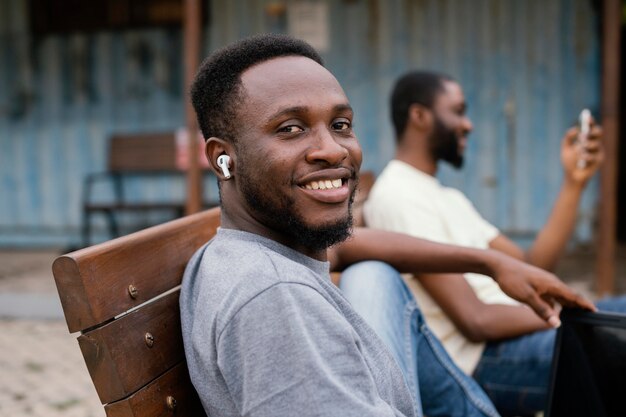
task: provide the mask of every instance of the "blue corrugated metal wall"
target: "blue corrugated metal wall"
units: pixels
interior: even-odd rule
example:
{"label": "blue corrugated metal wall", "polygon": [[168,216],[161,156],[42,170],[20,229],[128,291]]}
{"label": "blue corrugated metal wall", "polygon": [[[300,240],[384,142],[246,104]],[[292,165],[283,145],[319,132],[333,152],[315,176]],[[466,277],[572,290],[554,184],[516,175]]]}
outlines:
{"label": "blue corrugated metal wall", "polygon": [[[598,109],[600,65],[596,15],[589,0],[362,0],[344,1],[329,1],[330,49],[324,54],[328,66],[344,86],[356,110],[356,129],[365,152],[364,168],[379,172],[393,154],[394,144],[387,111],[388,93],[396,77],[411,68],[427,68],[444,71],[458,78],[464,87],[475,126],[468,149],[467,164],[461,174],[445,168],[440,174],[445,183],[464,189],[485,216],[501,228],[531,234],[537,231],[546,219],[560,183],[559,145],[561,135],[583,107]],[[106,137],[112,132],[171,130],[183,124],[182,55],[180,30],[147,30],[52,36],[35,41],[28,33],[26,1],[0,0],[0,246],[63,245],[78,241],[81,183],[85,174],[105,169]],[[212,1],[210,24],[205,37],[206,53],[237,38],[259,32],[288,30],[285,17],[266,14],[266,7],[271,1],[254,0]],[[183,183],[164,179],[154,182],[137,181],[129,186],[137,198],[180,197],[185,193]],[[596,185],[586,194],[577,234],[580,240],[590,240]]]}

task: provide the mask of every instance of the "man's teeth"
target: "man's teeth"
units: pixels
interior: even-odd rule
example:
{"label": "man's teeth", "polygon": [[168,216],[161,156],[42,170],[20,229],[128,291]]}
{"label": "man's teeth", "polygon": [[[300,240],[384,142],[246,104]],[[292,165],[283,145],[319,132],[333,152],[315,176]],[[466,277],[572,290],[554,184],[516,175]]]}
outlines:
{"label": "man's teeth", "polygon": [[305,185],[305,189],[315,190],[320,189],[324,190],[325,189],[329,189],[340,188],[342,185],[342,179],[335,179],[333,180],[329,180],[313,181]]}

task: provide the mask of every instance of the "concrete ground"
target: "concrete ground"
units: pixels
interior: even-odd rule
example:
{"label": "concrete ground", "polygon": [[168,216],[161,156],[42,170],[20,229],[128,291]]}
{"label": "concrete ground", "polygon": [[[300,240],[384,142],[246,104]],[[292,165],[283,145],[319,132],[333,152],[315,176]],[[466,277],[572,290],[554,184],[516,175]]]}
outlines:
{"label": "concrete ground", "polygon": [[[77,335],[68,334],[51,272],[51,264],[59,253],[52,251],[23,252],[19,251],[0,251],[0,417],[103,417],[105,414],[93,387],[76,340]],[[575,252],[567,255],[557,271],[561,278],[589,297],[594,298],[592,282],[595,256],[591,250],[579,249]],[[626,292],[626,248],[620,248],[617,268],[618,276],[623,278],[615,283],[620,293]]]}
{"label": "concrete ground", "polygon": [[104,417],[105,413],[90,379],[76,340],[77,335],[70,335],[66,326],[51,272],[51,264],[58,253],[50,251],[27,252],[5,251],[0,253],[0,417]]}
{"label": "concrete ground", "polygon": [[64,321],[57,320],[3,319],[0,324],[0,417],[104,417],[105,413],[92,384],[78,347],[75,337],[68,334]]}

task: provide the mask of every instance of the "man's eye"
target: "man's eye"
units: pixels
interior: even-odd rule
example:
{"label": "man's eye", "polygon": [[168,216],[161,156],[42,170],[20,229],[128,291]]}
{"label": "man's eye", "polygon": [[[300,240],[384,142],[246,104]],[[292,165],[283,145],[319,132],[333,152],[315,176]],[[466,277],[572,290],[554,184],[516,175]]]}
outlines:
{"label": "man's eye", "polygon": [[346,121],[339,121],[334,123],[333,122],[332,128],[336,130],[345,130],[350,129],[351,125],[350,122]]}
{"label": "man's eye", "polygon": [[294,125],[290,125],[281,128],[278,130],[279,132],[288,133],[293,133],[302,132],[303,130],[300,126]]}

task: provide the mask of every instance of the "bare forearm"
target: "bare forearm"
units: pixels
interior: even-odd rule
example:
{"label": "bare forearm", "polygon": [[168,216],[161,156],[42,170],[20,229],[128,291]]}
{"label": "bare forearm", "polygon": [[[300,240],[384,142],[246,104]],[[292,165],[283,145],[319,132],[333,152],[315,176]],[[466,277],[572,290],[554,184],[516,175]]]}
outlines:
{"label": "bare forearm", "polygon": [[[366,260],[378,260],[389,263],[401,272],[437,273],[437,278],[433,281],[443,284],[451,282],[450,278],[440,273],[453,273],[474,272],[492,276],[507,295],[530,306],[539,316],[553,325],[558,325],[558,315],[550,304],[545,301],[548,296],[564,305],[573,306],[594,310],[593,305],[585,299],[574,293],[557,278],[542,269],[526,264],[496,250],[483,250],[440,244],[416,238],[403,234],[372,229],[359,228],[354,230],[354,236],[348,240],[331,248],[328,253],[332,271],[339,271],[353,263]],[[444,290],[443,293],[461,301],[460,305],[467,305],[457,290],[452,291]],[[463,283],[468,288],[462,275],[457,274],[457,281]],[[473,294],[472,290],[468,289],[466,294]]]}
{"label": "bare forearm", "polygon": [[477,342],[484,342],[516,337],[531,333],[536,331],[550,328],[549,324],[539,317],[528,307],[521,305],[517,306],[496,304],[485,304],[483,308],[474,321],[472,334],[466,336],[471,340]]}
{"label": "bare forearm", "polygon": [[533,245],[529,249],[526,254],[526,260],[532,264],[547,270],[553,270],[565,246],[573,231],[576,224],[578,206],[583,190],[583,186],[579,184],[574,184],[566,182],[561,189],[551,213],[546,224],[538,235]]}
{"label": "bare forearm", "polygon": [[441,244],[398,233],[366,228],[356,228],[351,238],[346,241],[331,248],[329,255],[331,262],[331,269],[336,271],[341,270],[353,263],[366,260],[380,260],[388,263],[401,272],[412,272],[417,271],[426,273],[455,272],[475,272],[489,275],[495,270],[493,266],[501,255],[494,251],[477,249]]}
{"label": "bare forearm", "polygon": [[469,340],[475,342],[483,342],[518,336],[549,327],[550,326],[530,309],[522,305],[487,304],[480,300],[463,275],[459,274],[422,274],[417,276],[423,287],[441,308],[464,336]]}

